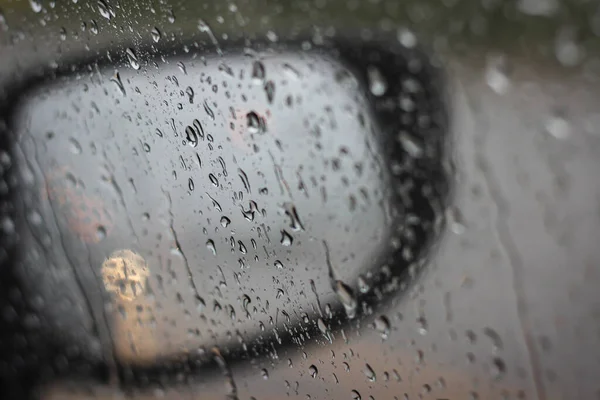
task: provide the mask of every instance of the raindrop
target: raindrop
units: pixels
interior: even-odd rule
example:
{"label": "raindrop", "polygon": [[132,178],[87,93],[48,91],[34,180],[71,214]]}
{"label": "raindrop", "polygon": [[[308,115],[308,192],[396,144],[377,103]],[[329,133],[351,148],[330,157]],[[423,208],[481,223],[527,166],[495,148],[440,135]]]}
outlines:
{"label": "raindrop", "polygon": [[5,236],[9,236],[15,233],[15,225],[14,221],[7,216],[4,216],[4,218],[2,218],[2,222],[0,222],[0,228],[2,228],[2,231],[7,235]]}
{"label": "raindrop", "polygon": [[190,191],[193,191],[194,189],[194,183],[191,177],[190,179],[189,177],[188,182],[188,187]]}
{"label": "raindrop", "polygon": [[275,89],[275,85],[273,81],[269,80],[269,81],[265,83],[264,88],[267,98],[268,102],[271,103],[272,103],[274,99]]}
{"label": "raindrop", "polygon": [[188,145],[194,148],[197,147],[199,139],[197,134],[194,128],[190,126],[187,126],[185,130],[186,137],[186,141]]}
{"label": "raindrop", "polygon": [[206,243],[206,247],[211,251],[214,256],[218,255],[217,254],[216,248],[213,240],[212,239],[208,239]]}
{"label": "raindrop", "polygon": [[158,28],[154,27],[151,31],[152,38],[155,43],[159,42],[162,36],[160,31]]}
{"label": "raindrop", "polygon": [[198,23],[198,30],[203,33],[206,33],[215,47],[218,54],[218,55],[222,56],[223,54],[218,42],[215,36],[210,27],[206,22],[199,18]]}
{"label": "raindrop", "polygon": [[248,131],[251,133],[263,133],[266,129],[264,120],[260,117],[259,117],[257,113],[253,111],[251,111],[246,115],[247,121]]}
{"label": "raindrop", "polygon": [[370,287],[368,283],[362,275],[358,275],[360,276],[357,279],[357,285],[361,293],[368,293],[370,289]]}
{"label": "raindrop", "polygon": [[215,119],[215,115],[214,112],[209,106],[206,100],[205,100],[203,104],[204,109],[207,114],[210,118],[214,120]]}
{"label": "raindrop", "polygon": [[181,72],[185,75],[187,75],[187,72],[185,64],[181,61],[179,61],[178,60],[177,65]]}
{"label": "raindrop", "polygon": [[238,168],[238,174],[242,182],[247,193],[251,193],[251,189],[248,177],[247,176],[247,175],[242,169]]}
{"label": "raindrop", "polygon": [[107,232],[105,227],[101,225],[99,225],[96,230],[96,237],[97,241],[99,241],[103,240],[106,236]]}
{"label": "raindrop", "polygon": [[555,42],[555,54],[557,59],[563,66],[570,67],[577,65],[583,57],[583,50],[576,40],[575,30],[571,28],[563,28],[558,33]]}
{"label": "raindrop", "polygon": [[505,57],[500,55],[488,57],[485,75],[485,80],[488,86],[498,94],[503,94],[507,92],[510,86],[510,80],[508,77],[508,70]]}
{"label": "raindrop", "polygon": [[110,10],[108,5],[106,4],[104,0],[98,0],[97,5],[98,3],[98,10],[103,17],[109,20],[110,20],[112,15],[111,10]]}
{"label": "raindrop", "polygon": [[558,0],[519,0],[517,4],[518,9],[523,13],[534,16],[544,16],[549,17],[555,14],[559,7],[559,3]]}
{"label": "raindrop", "polygon": [[318,318],[317,323],[317,325],[320,331],[325,335],[327,335],[328,330],[326,325],[322,318]]}
{"label": "raindrop", "polygon": [[220,222],[221,226],[225,228],[226,227],[231,223],[231,221],[228,217],[224,216],[222,216],[220,220]]}
{"label": "raindrop", "polygon": [[446,217],[450,228],[452,232],[458,235],[463,234],[466,230],[466,228],[462,214],[459,208],[455,207],[449,207],[446,212]]}
{"label": "raindrop", "polygon": [[424,335],[428,334],[427,333],[428,326],[426,318],[422,316],[417,319],[418,329],[419,334]]}
{"label": "raindrop", "polygon": [[209,179],[212,184],[216,187],[220,186],[219,185],[218,179],[216,178],[214,174],[210,173],[209,175]]}
{"label": "raindrop", "polygon": [[283,265],[281,261],[277,260],[274,262],[274,266],[278,269],[283,269]]}
{"label": "raindrop", "polygon": [[239,242],[238,240],[239,250],[242,254],[247,254],[247,249],[241,240]]}
{"label": "raindrop", "polygon": [[499,350],[502,350],[503,346],[503,343],[498,333],[492,329],[488,327],[487,327],[483,329],[484,336],[485,335],[492,340],[493,347],[493,351],[495,352]]}
{"label": "raindrop", "polygon": [[149,144],[144,142],[142,146],[145,152],[148,153],[151,151],[151,148]]}
{"label": "raindrop", "polygon": [[281,231],[281,236],[280,243],[284,246],[291,246],[293,242],[293,237],[288,233],[284,230]]}
{"label": "raindrop", "polygon": [[375,382],[376,380],[376,375],[371,366],[367,363],[363,371],[365,375],[370,382]]}
{"label": "raindrop", "polygon": [[192,104],[193,104],[194,92],[193,90],[189,85],[186,89],[186,93],[188,97],[189,103]]}
{"label": "raindrop", "polygon": [[380,96],[384,95],[387,89],[387,83],[385,79],[381,73],[377,68],[373,66],[369,66],[367,70],[367,74],[369,85],[369,89],[371,93],[375,96]]}
{"label": "raindrop", "polygon": [[227,171],[225,162],[222,156],[219,156],[218,159],[218,161],[220,165],[222,170],[223,176],[227,177],[228,176],[228,172]]}
{"label": "raindrop", "polygon": [[359,392],[356,390],[352,390],[351,393],[351,399],[354,400],[361,400],[361,396]]}
{"label": "raindrop", "polygon": [[195,300],[196,304],[196,308],[197,312],[202,312],[202,311],[206,306],[205,300],[201,297],[197,295],[196,294]]}
{"label": "raindrop", "polygon": [[75,138],[70,138],[69,141],[70,146],[69,146],[71,153],[76,154],[80,154],[82,151],[81,145],[79,143]]}
{"label": "raindrop", "polygon": [[112,83],[113,81],[117,86],[117,87],[123,96],[127,95],[123,84],[121,80],[119,72],[115,72],[115,73],[111,79]]}
{"label": "raindrop", "polygon": [[258,85],[262,84],[265,78],[265,68],[262,62],[258,61],[254,61],[252,67],[252,71],[251,76],[254,84]]}
{"label": "raindrop", "polygon": [[126,54],[128,61],[130,65],[134,70],[138,70],[140,69],[140,65],[138,60],[137,57],[134,52],[132,48],[127,48],[126,50]]}
{"label": "raindrop", "polygon": [[398,42],[402,44],[403,46],[407,48],[411,48],[415,47],[417,43],[417,39],[413,32],[408,29],[404,28],[400,28],[397,32],[397,38]]}
{"label": "raindrop", "polygon": [[335,291],[338,297],[344,306],[347,316],[347,317],[351,319],[355,317],[356,313],[357,303],[353,293],[351,289],[341,281],[335,281]]}
{"label": "raindrop", "polygon": [[385,316],[379,316],[374,320],[373,325],[375,329],[376,330],[380,333],[383,339],[387,339],[389,334],[390,328],[390,324],[389,319]]}
{"label": "raindrop", "polygon": [[161,130],[157,128],[155,132],[157,136],[162,137],[163,137],[163,134]]}
{"label": "raindrop", "polygon": [[400,144],[405,152],[414,158],[420,158],[424,152],[422,144],[416,139],[406,132],[402,130],[398,135],[397,139]]}
{"label": "raindrop", "polygon": [[283,63],[283,68],[286,73],[286,75],[295,80],[299,79],[301,76],[301,75],[296,68],[295,68],[291,65],[287,63]]}
{"label": "raindrop", "polygon": [[309,368],[309,372],[312,378],[316,378],[318,374],[318,370],[316,366],[315,365],[311,365]]}
{"label": "raindrop", "polygon": [[504,376],[506,368],[505,364],[503,360],[497,357],[496,357],[492,360],[491,369],[491,373],[493,378],[498,380],[502,378]]}
{"label": "raindrop", "polygon": [[266,369],[262,369],[261,372],[262,377],[264,380],[268,380],[269,376],[268,371]]}
{"label": "raindrop", "polygon": [[200,139],[204,140],[204,131],[202,126],[200,122],[196,119],[193,122],[193,126],[196,130]]}
{"label": "raindrop", "polygon": [[40,1],[38,0],[31,0],[29,1],[31,9],[36,13],[38,13],[42,11],[42,5]]}
{"label": "raindrop", "polygon": [[285,202],[283,206],[285,213],[290,219],[290,225],[289,223],[290,228],[294,231],[298,231],[305,230],[301,222],[296,208],[293,203]]}
{"label": "raindrop", "polygon": [[33,210],[29,213],[28,218],[29,222],[33,225],[40,225],[42,222],[42,216],[35,210]]}
{"label": "raindrop", "polygon": [[570,135],[570,127],[569,123],[562,113],[556,112],[546,120],[545,125],[545,130],[552,136],[557,139],[567,139]]}

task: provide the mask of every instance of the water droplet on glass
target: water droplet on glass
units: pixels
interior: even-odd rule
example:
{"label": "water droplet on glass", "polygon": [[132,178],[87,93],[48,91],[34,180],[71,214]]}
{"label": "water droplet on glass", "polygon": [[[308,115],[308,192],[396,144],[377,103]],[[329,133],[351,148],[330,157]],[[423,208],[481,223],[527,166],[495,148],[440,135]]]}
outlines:
{"label": "water droplet on glass", "polygon": [[452,232],[458,235],[463,234],[466,230],[466,228],[462,214],[459,208],[455,207],[449,207],[446,211],[446,215],[447,221]]}
{"label": "water droplet on glass", "polygon": [[491,373],[493,378],[498,380],[502,378],[505,373],[506,368],[505,364],[503,360],[497,357],[496,357],[492,360],[491,369]]}
{"label": "water droplet on glass", "polygon": [[185,75],[187,75],[187,72],[185,64],[181,61],[179,61],[178,60],[177,65],[181,72]]}
{"label": "water droplet on glass", "polygon": [[558,0],[519,0],[517,4],[518,10],[525,14],[536,16],[542,16],[549,17],[554,15],[559,8],[559,4]]}
{"label": "water droplet on glass", "polygon": [[261,371],[261,375],[264,380],[268,380],[269,376],[268,371],[266,369],[262,369]]}
{"label": "water droplet on glass", "polygon": [[80,154],[82,151],[81,145],[79,143],[76,139],[72,138],[70,138],[69,141],[70,146],[69,146],[71,153],[76,154]]}
{"label": "water droplet on glass", "polygon": [[98,10],[102,17],[106,18],[106,19],[110,20],[112,15],[111,11],[109,7],[104,1],[105,0],[98,0],[97,5],[98,3]]}
{"label": "water droplet on glass", "polygon": [[281,261],[277,260],[274,262],[274,266],[278,269],[283,269],[283,265]]}
{"label": "water droplet on glass", "polygon": [[361,396],[359,392],[356,390],[352,390],[351,393],[351,399],[354,400],[361,400]]}
{"label": "water droplet on glass", "polygon": [[567,27],[559,30],[555,40],[555,54],[557,59],[563,66],[570,67],[576,66],[583,59],[584,51],[577,42],[576,33],[575,29]]}
{"label": "water droplet on glass", "polygon": [[199,139],[195,129],[191,126],[187,126],[185,130],[186,138],[186,143],[190,146],[194,148],[197,147]]}
{"label": "water droplet on glass", "polygon": [[261,85],[263,82],[265,78],[265,68],[262,62],[260,61],[254,61],[252,65],[252,69],[251,76],[253,83],[257,85]]}
{"label": "water droplet on glass", "polygon": [[155,43],[159,42],[162,36],[160,31],[158,28],[154,27],[151,31],[152,38]]}
{"label": "water droplet on glass", "polygon": [[194,95],[194,91],[193,90],[189,85],[186,89],[186,93],[188,97],[189,103],[192,104],[193,104]]}
{"label": "water droplet on glass", "polygon": [[316,378],[318,374],[318,370],[316,366],[315,365],[311,365],[309,368],[309,372],[312,378]]}
{"label": "water droplet on glass", "polygon": [[209,175],[209,179],[212,184],[216,187],[220,186],[218,180],[214,174],[210,173]]}
{"label": "water droplet on glass", "polygon": [[212,239],[208,239],[206,243],[206,247],[210,250],[212,254],[216,256],[217,254],[216,248],[213,240]]}
{"label": "water droplet on glass", "polygon": [[138,70],[140,69],[140,65],[138,60],[137,57],[134,52],[132,48],[127,48],[126,50],[126,54],[128,61],[130,65],[134,70]]}
{"label": "water droplet on glass", "polygon": [[347,317],[351,319],[355,317],[356,313],[357,303],[353,293],[351,289],[341,281],[335,281],[335,290],[338,297],[342,303],[346,311]]}
{"label": "water droplet on glass", "polygon": [[31,9],[36,13],[37,13],[41,12],[43,7],[42,6],[41,2],[38,0],[31,0],[29,1]]}
{"label": "water droplet on glass", "polygon": [[507,92],[510,86],[510,80],[508,76],[508,69],[506,59],[502,54],[488,57],[485,73],[485,80],[488,86],[498,94],[503,94]]}
{"label": "water droplet on glass", "polygon": [[96,237],[97,241],[99,241],[103,240],[106,236],[107,234],[105,226],[99,225],[96,230]]}
{"label": "water droplet on glass", "polygon": [[385,316],[379,316],[374,320],[373,325],[376,330],[381,334],[382,338],[387,339],[390,331],[390,323],[387,317]]}
{"label": "water droplet on glass", "polygon": [[397,32],[397,39],[399,43],[403,46],[407,48],[411,48],[415,47],[417,43],[417,39],[413,32],[406,28],[400,28]]}
{"label": "water droplet on glass", "polygon": [[483,331],[484,335],[491,339],[493,347],[492,349],[495,353],[496,352],[503,349],[503,344],[502,340],[497,332],[492,329],[488,327],[487,327],[483,329]]}
{"label": "water droplet on glass", "polygon": [[257,113],[256,113],[252,111],[246,114],[246,116],[248,129],[249,133],[263,133],[265,130],[265,124],[264,120],[260,117],[259,117]]}
{"label": "water droplet on glass", "polygon": [[358,279],[357,277],[357,285],[361,293],[368,293],[370,289],[370,285],[362,275],[359,275]]}
{"label": "water droplet on glass", "polygon": [[218,54],[218,55],[222,56],[223,54],[215,35],[210,27],[204,20],[200,19],[198,21],[198,30],[203,33],[206,33],[209,37],[212,43],[215,47]]}
{"label": "water droplet on glass", "polygon": [[221,226],[225,228],[226,227],[231,223],[231,221],[228,217],[224,216],[222,216],[220,220]]}
{"label": "water droplet on glass", "polygon": [[214,120],[215,119],[215,115],[214,112],[208,104],[206,100],[203,103],[203,107],[206,113],[210,118]]}
{"label": "water droplet on glass", "polygon": [[275,84],[274,82],[270,80],[271,81],[266,82],[264,86],[265,94],[266,92],[267,99],[269,103],[272,103],[274,99],[275,89]]}
{"label": "water droplet on glass", "polygon": [[376,375],[371,366],[367,363],[364,368],[363,371],[365,375],[370,382],[375,382],[376,380]]}
{"label": "water droplet on glass", "polygon": [[116,84],[117,87],[123,96],[127,95],[123,84],[120,77],[120,74],[117,72],[116,71],[112,78],[111,76],[111,81]]}
{"label": "water droplet on glass", "polygon": [[384,77],[379,70],[379,69],[373,66],[369,66],[367,70],[367,74],[370,92],[375,96],[380,96],[384,95],[387,89],[387,82]]}
{"label": "water droplet on glass", "polygon": [[563,114],[559,112],[555,112],[546,120],[545,125],[545,130],[552,136],[557,139],[567,139],[570,135],[570,127],[569,123]]}
{"label": "water droplet on glass", "polygon": [[192,179],[193,178],[188,178],[188,187],[190,191],[193,191],[194,189],[194,183]]}
{"label": "water droplet on glass", "polygon": [[422,316],[417,319],[418,330],[419,334],[424,335],[428,334],[427,333],[428,326],[426,318]]}
{"label": "water droplet on glass", "polygon": [[414,138],[412,135],[405,131],[401,131],[398,135],[397,139],[400,144],[405,152],[414,158],[419,158],[423,155],[424,149],[423,151],[423,146],[418,139]]}
{"label": "water droplet on glass", "polygon": [[283,205],[283,209],[286,215],[291,219],[289,224],[290,228],[294,231],[300,231],[305,230],[301,222],[296,208],[293,203],[285,202]]}
{"label": "water droplet on glass", "polygon": [[293,237],[288,233],[284,230],[281,231],[281,236],[280,243],[284,246],[291,246],[293,242]]}

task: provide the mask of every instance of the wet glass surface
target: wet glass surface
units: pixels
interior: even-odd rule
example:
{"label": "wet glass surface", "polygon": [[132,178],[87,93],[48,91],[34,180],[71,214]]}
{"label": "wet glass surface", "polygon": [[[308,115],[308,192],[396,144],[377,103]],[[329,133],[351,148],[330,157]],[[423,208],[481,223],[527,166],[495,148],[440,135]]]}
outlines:
{"label": "wet glass surface", "polygon": [[104,1],[59,3],[0,1],[0,231],[0,387],[5,398],[79,399],[132,398],[472,399],[593,398],[600,393],[595,378],[599,369],[598,345],[598,179],[598,10],[589,2],[530,1],[358,2],[137,3]]}

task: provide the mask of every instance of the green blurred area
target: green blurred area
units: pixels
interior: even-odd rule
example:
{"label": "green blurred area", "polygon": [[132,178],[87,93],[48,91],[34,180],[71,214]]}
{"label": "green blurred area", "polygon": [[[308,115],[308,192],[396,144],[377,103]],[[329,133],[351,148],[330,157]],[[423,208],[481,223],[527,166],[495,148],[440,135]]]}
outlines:
{"label": "green blurred area", "polygon": [[[150,30],[155,27],[164,34],[182,42],[207,39],[198,38],[198,19],[204,19],[220,40],[224,33],[230,38],[259,36],[271,31],[282,37],[297,33],[331,32],[360,28],[363,34],[375,31],[394,31],[400,27],[410,28],[424,44],[457,51],[467,52],[477,47],[531,56],[551,56],[557,35],[566,30],[587,55],[596,54],[600,48],[600,4],[596,1],[572,0],[537,0],[541,6],[555,4],[553,12],[541,15],[523,12],[522,1],[532,5],[536,0],[409,0],[402,1],[386,0],[316,0],[312,1],[264,0],[232,2],[228,1],[199,2],[195,0],[161,1],[106,0],[106,4],[115,12],[110,20],[103,17],[99,11],[102,2],[78,0],[76,4],[71,0],[52,2],[42,0],[43,11],[37,13],[33,12],[30,0],[0,0],[0,8],[10,29],[21,29],[28,34],[43,38],[48,35],[57,39],[62,28],[67,31],[82,31],[81,24],[86,23],[88,31],[94,20],[104,43],[150,41]],[[174,23],[168,20],[172,14],[175,18]]]}

